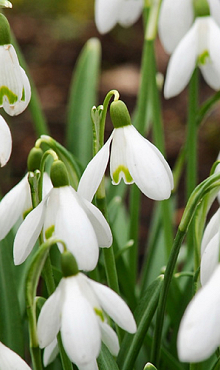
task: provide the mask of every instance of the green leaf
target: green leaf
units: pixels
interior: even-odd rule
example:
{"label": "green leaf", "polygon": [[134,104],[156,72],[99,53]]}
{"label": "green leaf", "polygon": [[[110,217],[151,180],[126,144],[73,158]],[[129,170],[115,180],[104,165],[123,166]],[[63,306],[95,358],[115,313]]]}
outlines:
{"label": "green leaf", "polygon": [[99,40],[95,38],[91,38],[85,45],[79,57],[73,76],[71,87],[68,107],[67,128],[66,139],[67,149],[77,157],[85,167],[92,158],[92,144],[93,134],[92,132],[91,109],[96,103],[97,86],[99,74],[101,54],[101,49]]}
{"label": "green leaf", "polygon": [[134,315],[137,325],[137,332],[133,335],[127,333],[124,338],[122,342],[121,348],[118,357],[117,362],[121,370],[128,370],[132,369],[146,335],[148,329],[157,307],[160,291],[162,285],[163,279],[163,275],[160,275],[145,291],[143,296],[140,300],[138,305],[134,313]]}
{"label": "green leaf", "polygon": [[119,370],[118,366],[115,361],[113,357],[106,346],[102,343],[101,351],[97,360],[98,366],[99,366],[99,370]]}

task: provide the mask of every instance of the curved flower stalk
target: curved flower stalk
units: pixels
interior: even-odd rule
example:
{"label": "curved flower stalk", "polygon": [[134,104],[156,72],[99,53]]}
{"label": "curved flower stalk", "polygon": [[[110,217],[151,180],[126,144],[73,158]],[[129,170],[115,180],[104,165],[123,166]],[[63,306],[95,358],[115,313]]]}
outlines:
{"label": "curved flower stalk", "polygon": [[68,277],[62,279],[54,293],[49,298],[44,305],[40,313],[37,326],[39,342],[41,349],[47,346],[54,340],[60,329],[63,345],[70,360],[76,364],[80,370],[97,370],[98,368],[96,361],[100,351],[101,345],[101,340],[106,344],[112,354],[116,356],[119,350],[119,345],[117,336],[113,329],[109,326],[105,317],[106,312],[120,327],[133,334],[136,330],[136,325],[132,314],[125,302],[113,291],[107,287],[90,279],[81,273]]}
{"label": "curved flower stalk", "polygon": [[[124,103],[120,101],[116,101],[111,104],[111,117],[115,128],[107,142],[89,163],[84,172],[79,183],[78,191],[82,196],[91,201],[99,185],[104,174],[110,157],[110,174],[112,179],[112,183],[116,185],[123,179],[126,184],[131,184],[135,182],[142,192],[151,199],[162,200],[169,198],[173,187],[173,177],[170,167],[161,153],[155,146],[146,139],[131,125],[129,113]],[[119,118],[119,122],[114,122],[114,115],[113,108],[117,106],[123,113]],[[111,145],[111,155],[110,152],[110,143]]]}
{"label": "curved flower stalk", "polygon": [[[0,203],[0,240],[4,239],[5,237],[19,219],[20,217],[24,217],[31,211],[32,207],[32,202],[31,197],[30,186],[28,180],[28,173],[21,181],[4,196]],[[44,173],[43,182],[43,197],[45,197],[48,193],[52,187],[51,181],[47,173]]]}
{"label": "curved flower stalk", "polygon": [[199,362],[208,358],[217,348],[220,344],[220,315],[219,311],[220,303],[220,265],[219,263],[208,281],[196,294],[188,306],[182,319],[179,330],[177,343],[179,359],[185,362]]}
{"label": "curved flower stalk", "polygon": [[0,363],[1,369],[8,370],[31,370],[31,369],[21,357],[16,353],[9,348],[5,346],[1,341],[0,344]]}
{"label": "curved flower stalk", "polygon": [[[110,247],[112,243],[112,236],[110,228],[102,213],[96,207],[86,200],[81,197],[71,186],[65,184],[61,185],[57,184],[53,177],[52,181],[54,186],[38,206],[29,213],[19,228],[14,241],[14,261],[16,265],[22,263],[27,257],[33,248],[43,228],[43,237],[46,239],[50,238],[52,235],[64,241],[68,248],[75,257],[80,269],[86,270],[90,270],[94,269],[97,263],[99,254],[99,247]],[[61,252],[63,251],[63,246],[59,245]],[[63,182],[63,175],[60,180]],[[60,164],[61,161],[56,161]]]}
{"label": "curved flower stalk", "polygon": [[164,95],[166,98],[170,98],[180,93],[187,85],[196,66],[198,65],[204,78],[210,87],[216,90],[220,89],[220,69],[219,65],[220,51],[219,47],[220,37],[220,28],[211,16],[205,17],[198,17],[190,29],[182,39],[171,56],[168,66],[166,80],[165,79]]}
{"label": "curved flower stalk", "polygon": [[12,139],[10,130],[6,122],[2,116],[0,114],[0,166],[3,167],[8,161],[10,157],[12,149]]}
{"label": "curved flower stalk", "polygon": [[108,32],[118,23],[124,27],[128,27],[137,21],[141,14],[143,8],[144,2],[143,0],[113,0],[109,1],[103,0],[95,0],[95,20],[98,31],[103,34]]}

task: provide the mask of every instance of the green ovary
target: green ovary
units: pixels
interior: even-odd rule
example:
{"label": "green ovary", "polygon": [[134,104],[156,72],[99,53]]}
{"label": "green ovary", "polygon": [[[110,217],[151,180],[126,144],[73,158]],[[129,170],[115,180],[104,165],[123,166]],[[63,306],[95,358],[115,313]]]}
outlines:
{"label": "green ovary", "polygon": [[4,96],[7,96],[10,106],[11,105],[17,102],[18,98],[18,96],[13,93],[7,86],[1,86],[0,89],[0,103],[1,107],[3,104],[3,100]]}
{"label": "green ovary", "polygon": [[131,183],[133,182],[133,178],[132,178],[128,169],[128,168],[123,165],[119,165],[121,166],[118,166],[116,170],[114,171],[113,176],[113,181],[116,183],[120,182],[119,181],[119,177],[121,172],[123,172],[125,176],[125,179],[127,183]]}
{"label": "green ovary", "polygon": [[45,238],[48,239],[53,235],[55,228],[54,224],[53,226],[52,224],[45,232]]}
{"label": "green ovary", "polygon": [[208,50],[204,50],[204,52],[198,56],[197,63],[200,65],[205,65],[207,61],[207,60],[210,56]]}

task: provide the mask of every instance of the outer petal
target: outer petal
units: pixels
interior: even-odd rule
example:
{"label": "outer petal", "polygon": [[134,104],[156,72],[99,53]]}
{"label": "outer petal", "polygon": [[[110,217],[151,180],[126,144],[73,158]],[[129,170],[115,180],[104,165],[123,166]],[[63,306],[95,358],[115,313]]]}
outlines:
{"label": "outer petal", "polygon": [[98,31],[103,34],[108,32],[116,25],[118,16],[119,0],[113,0],[109,1],[103,0],[96,0],[95,3],[95,20]]}
{"label": "outer petal", "polygon": [[213,272],[217,266],[219,261],[219,256],[220,238],[219,231],[218,233],[214,235],[212,239],[210,240],[203,253],[202,256],[200,268],[200,275],[201,285],[205,285],[212,275]]}
{"label": "outer petal", "polygon": [[88,270],[94,269],[97,263],[99,253],[98,242],[95,231],[86,213],[81,205],[76,192],[75,193],[71,187],[68,186],[54,189],[48,203],[48,211],[52,203],[52,207],[57,206],[55,222],[55,235],[60,238],[66,243],[67,247],[75,257],[78,263],[79,269]]}
{"label": "outer petal", "polygon": [[58,343],[56,338],[46,347],[45,348],[43,355],[43,363],[45,367],[49,365],[50,363],[54,361],[59,352]]}
{"label": "outer petal", "polygon": [[210,7],[210,11],[211,15],[215,20],[218,24],[220,27],[220,4],[219,0],[208,0],[209,5]]}
{"label": "outer petal", "polygon": [[119,351],[119,343],[118,338],[115,332],[107,323],[103,322],[100,321],[100,326],[101,330],[102,338],[103,343],[107,346],[110,352],[111,352],[113,356],[117,356]]}
{"label": "outer petal", "polygon": [[143,6],[143,0],[118,0],[119,5],[118,16],[118,23],[124,27],[128,27],[130,26],[137,21],[140,16],[142,12]]}
{"label": "outer petal", "polygon": [[6,122],[3,118],[4,117],[0,116],[0,166],[3,167],[8,161],[10,157],[12,148],[12,139],[10,130]]}
{"label": "outer petal", "polygon": [[84,365],[78,365],[78,369],[81,370],[98,370],[98,368],[97,361],[95,360],[91,360],[88,364]]}
{"label": "outer petal", "polygon": [[70,359],[80,368],[84,369],[84,367],[90,363],[94,364],[100,350],[101,342],[101,335],[98,320],[94,311],[87,299],[84,296],[78,284],[78,280],[80,280],[80,275],[79,275],[65,279],[65,296],[62,310],[61,325],[61,334],[64,347]]}
{"label": "outer petal", "polygon": [[[113,133],[109,138],[105,144],[88,164],[80,180],[77,192],[84,198],[91,202],[97,189],[101,182],[102,178],[104,175],[107,165],[109,157],[109,153],[110,145],[113,135]],[[106,0],[104,0],[105,2],[106,4]]]}
{"label": "outer petal", "polygon": [[64,282],[62,279],[55,291],[47,300],[43,306],[40,313],[38,320],[37,327],[37,331],[39,342],[40,348],[44,348],[53,342],[57,335],[60,329],[61,317],[61,311],[64,297],[63,296]]}
{"label": "outer petal", "polygon": [[136,324],[132,314],[129,308],[122,298],[115,293],[114,291],[107,287],[88,278],[88,281],[96,296],[101,306],[106,313],[122,328],[130,333],[134,333],[136,330]]}
{"label": "outer petal", "polygon": [[7,347],[2,343],[0,341],[0,363],[1,369],[8,370],[31,370],[31,369],[21,357],[16,353]]}
{"label": "outer petal", "polygon": [[14,261],[15,265],[21,264],[25,260],[32,250],[35,244],[43,226],[44,217],[46,208],[47,196],[37,207],[30,212],[23,222],[19,228],[15,237],[14,244],[13,255],[14,253]]}
{"label": "outer petal", "polygon": [[188,362],[199,362],[204,360],[209,357],[220,344],[220,316],[219,312],[220,302],[220,294],[218,294],[220,290],[220,266],[219,264],[212,276],[206,285],[199,290],[188,306],[185,312],[181,322],[177,340],[178,354],[181,361]]}
{"label": "outer petal", "polygon": [[159,36],[165,50],[170,54],[172,53],[180,41],[184,36],[190,28],[193,23],[194,13],[193,11],[192,0],[163,0],[160,12],[158,28]]}
{"label": "outer petal", "polygon": [[[206,32],[208,37],[207,44],[207,51],[209,52],[209,56],[206,61],[205,65],[199,65],[205,80],[213,89],[218,90],[220,89],[220,65],[219,67],[220,53],[219,43],[220,37],[220,28],[211,17],[206,17],[201,25],[207,28]],[[203,33],[201,33],[200,37],[203,37]]]}
{"label": "outer petal", "polygon": [[203,255],[205,249],[208,244],[215,234],[218,233],[220,225],[220,208],[219,208],[212,217],[206,227],[204,233],[201,244],[201,255]]}
{"label": "outer petal", "polygon": [[171,191],[173,188],[173,178],[171,170],[168,164],[159,150],[155,146],[142,136],[139,133],[133,126],[128,126],[124,128],[124,132],[126,139],[127,161],[131,175],[137,185],[144,194],[150,198],[157,200],[161,200],[169,198]]}
{"label": "outer petal", "polygon": [[102,247],[110,247],[112,244],[112,234],[109,225],[104,217],[97,207],[96,207],[91,203],[84,199],[82,199],[82,204],[85,211],[95,231],[99,246]]}
{"label": "outer petal", "polygon": [[23,95],[20,100],[17,101],[14,105],[10,105],[8,101],[9,100],[5,100],[3,104],[3,107],[7,114],[12,115],[10,116],[15,116],[23,112],[27,107],[30,101],[31,95],[31,89],[30,85],[29,80],[25,72],[21,66],[20,68],[22,77],[23,87]]}
{"label": "outer petal", "polygon": [[[25,205],[27,202],[27,198],[30,198],[30,191],[26,175],[21,181],[4,196],[0,203],[0,240],[4,239],[4,238],[8,233],[14,225],[21,215],[22,216],[25,210]],[[31,201],[31,199],[28,200]]]}
{"label": "outer petal", "polygon": [[170,59],[168,66],[166,78],[165,82],[164,93],[165,98],[170,98],[178,94],[185,88],[189,81],[194,69],[196,65],[197,53],[197,27],[195,23],[180,42],[176,48]]}

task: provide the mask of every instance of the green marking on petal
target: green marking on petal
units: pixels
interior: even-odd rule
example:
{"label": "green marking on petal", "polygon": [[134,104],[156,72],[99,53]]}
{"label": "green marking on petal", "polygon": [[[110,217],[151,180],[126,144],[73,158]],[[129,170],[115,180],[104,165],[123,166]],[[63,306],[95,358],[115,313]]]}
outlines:
{"label": "green marking on petal", "polygon": [[45,232],[45,238],[48,239],[53,235],[55,228],[54,224],[53,226],[52,224]]}
{"label": "green marking on petal", "polygon": [[104,322],[104,316],[102,310],[99,309],[95,307],[94,309],[95,313],[99,316],[102,322]]}
{"label": "green marking on petal", "polygon": [[18,96],[11,91],[7,86],[1,86],[0,89],[0,103],[1,107],[3,104],[3,100],[4,96],[7,96],[8,100],[10,105],[15,104],[18,100]]}
{"label": "green marking on petal", "polygon": [[198,56],[197,63],[200,65],[205,65],[210,56],[208,50],[205,50],[203,53]]}
{"label": "green marking on petal", "polygon": [[125,176],[126,182],[129,183],[133,183],[133,178],[132,178],[128,169],[128,168],[123,165],[119,165],[121,166],[118,166],[116,170],[114,171],[113,176],[113,181],[116,183],[120,182],[119,181],[120,173],[123,172]]}
{"label": "green marking on petal", "polygon": [[32,206],[30,209],[25,210],[25,212],[23,214],[23,219],[25,219],[28,214],[33,210]]}
{"label": "green marking on petal", "polygon": [[22,94],[21,101],[25,101],[25,91],[23,87]]}

